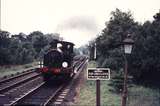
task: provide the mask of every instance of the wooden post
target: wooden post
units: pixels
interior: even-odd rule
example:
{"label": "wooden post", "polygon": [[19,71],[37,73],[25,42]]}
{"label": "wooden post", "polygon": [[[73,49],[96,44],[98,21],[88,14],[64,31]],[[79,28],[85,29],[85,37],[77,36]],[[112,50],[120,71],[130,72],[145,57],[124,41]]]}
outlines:
{"label": "wooden post", "polygon": [[124,84],[123,88],[122,101],[122,106],[126,106],[127,100],[127,92],[128,94],[127,85],[127,78],[128,74],[127,76],[128,72],[128,66],[127,57],[125,55],[125,63],[124,76]]}
{"label": "wooden post", "polygon": [[2,13],[1,9],[2,11],[2,4],[1,0],[0,1],[0,32],[2,29],[1,28],[2,24],[1,20],[2,21],[1,19]]}
{"label": "wooden post", "polygon": [[96,80],[96,106],[100,106],[100,80]]}

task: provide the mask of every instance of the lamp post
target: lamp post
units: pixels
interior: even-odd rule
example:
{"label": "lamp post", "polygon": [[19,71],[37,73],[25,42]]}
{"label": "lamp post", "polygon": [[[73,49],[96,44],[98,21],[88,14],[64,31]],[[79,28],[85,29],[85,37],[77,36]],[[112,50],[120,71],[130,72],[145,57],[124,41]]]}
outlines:
{"label": "lamp post", "polygon": [[129,37],[131,37],[130,34],[128,34],[126,39],[123,40],[124,51],[125,55],[124,57],[125,61],[124,76],[124,83],[123,87],[122,102],[122,106],[126,106],[127,98],[127,92],[128,94],[127,85],[127,78],[128,74],[127,76],[128,72],[128,66],[127,55],[130,54],[131,54],[133,43],[134,45],[134,41]]}
{"label": "lamp post", "polygon": [[2,6],[2,1],[0,0],[0,31],[2,30],[1,27],[1,23],[2,25],[1,21],[2,11],[1,12]]}

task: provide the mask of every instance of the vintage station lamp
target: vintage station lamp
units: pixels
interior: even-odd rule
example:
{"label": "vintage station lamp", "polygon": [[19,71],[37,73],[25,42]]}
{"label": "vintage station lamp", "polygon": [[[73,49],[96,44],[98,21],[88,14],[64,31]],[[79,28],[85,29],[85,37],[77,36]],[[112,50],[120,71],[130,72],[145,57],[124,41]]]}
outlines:
{"label": "vintage station lamp", "polygon": [[132,35],[128,34],[126,39],[123,40],[122,46],[124,47],[124,51],[125,55],[124,54],[125,62],[124,77],[123,93],[122,96],[122,106],[126,106],[127,98],[127,92],[128,94],[127,86],[127,82],[128,70],[128,66],[127,55],[131,54],[132,49],[134,42],[131,38],[131,36]]}

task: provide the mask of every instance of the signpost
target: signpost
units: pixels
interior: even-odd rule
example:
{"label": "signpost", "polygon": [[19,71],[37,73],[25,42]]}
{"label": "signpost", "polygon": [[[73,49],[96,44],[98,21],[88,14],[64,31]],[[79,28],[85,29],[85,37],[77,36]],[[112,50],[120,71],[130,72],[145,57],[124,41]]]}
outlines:
{"label": "signpost", "polygon": [[[96,106],[100,106],[100,80],[109,80],[110,78],[110,69],[108,68],[88,68],[87,73],[87,80],[96,80]],[[97,52],[96,46],[96,42],[94,45],[94,50],[93,54],[94,52],[93,58],[96,62],[96,50]],[[91,58],[92,60],[92,57],[90,54]]]}
{"label": "signpost", "polygon": [[100,80],[109,80],[110,78],[110,69],[108,68],[88,68],[87,73],[87,80],[96,80],[96,106],[100,106]]}

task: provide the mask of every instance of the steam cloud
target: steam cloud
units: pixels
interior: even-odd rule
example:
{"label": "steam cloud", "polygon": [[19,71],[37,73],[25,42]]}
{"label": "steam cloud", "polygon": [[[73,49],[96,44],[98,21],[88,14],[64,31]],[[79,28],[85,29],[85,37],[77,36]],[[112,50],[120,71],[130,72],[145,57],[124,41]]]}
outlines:
{"label": "steam cloud", "polygon": [[75,16],[70,18],[66,20],[65,20],[57,26],[57,31],[70,30],[74,30],[72,29],[78,30],[82,30],[92,32],[97,32],[97,26],[96,22],[94,18],[89,16]]}

